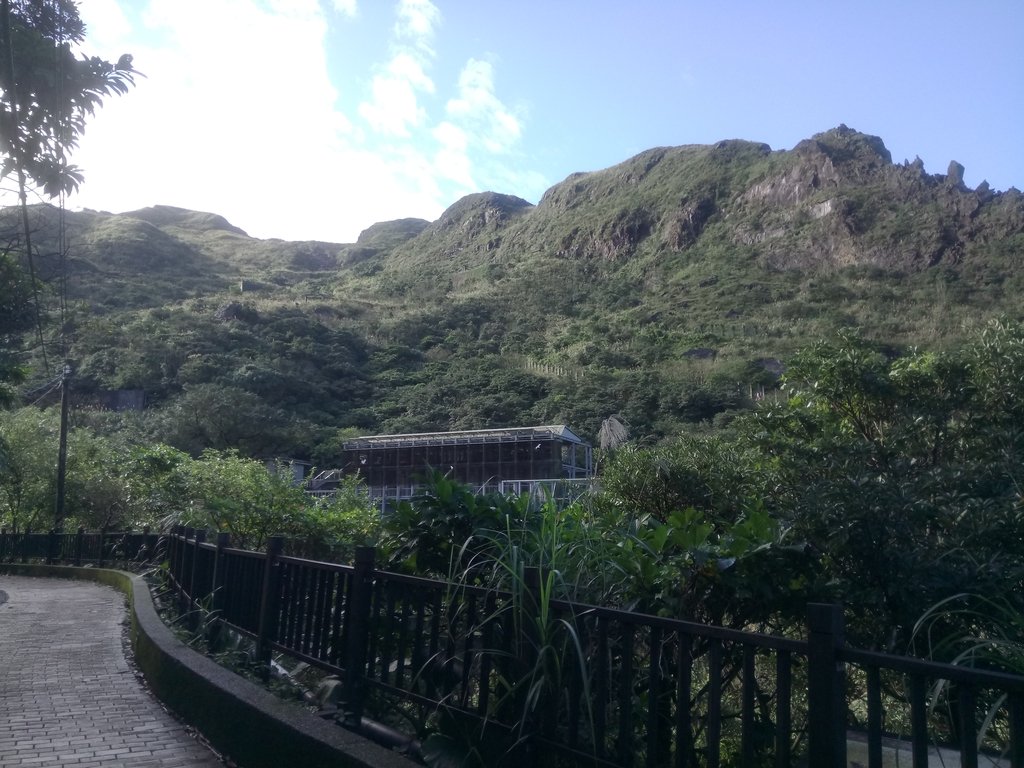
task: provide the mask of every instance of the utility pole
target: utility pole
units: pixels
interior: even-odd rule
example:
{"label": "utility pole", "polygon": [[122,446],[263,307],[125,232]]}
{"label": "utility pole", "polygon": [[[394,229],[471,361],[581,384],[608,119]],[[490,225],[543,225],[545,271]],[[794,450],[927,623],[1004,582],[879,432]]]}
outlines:
{"label": "utility pole", "polygon": [[54,524],[54,529],[58,531],[62,529],[65,509],[65,488],[67,457],[67,444],[69,401],[69,386],[72,370],[69,364],[65,363],[61,375],[61,411],[57,479],[56,500]]}

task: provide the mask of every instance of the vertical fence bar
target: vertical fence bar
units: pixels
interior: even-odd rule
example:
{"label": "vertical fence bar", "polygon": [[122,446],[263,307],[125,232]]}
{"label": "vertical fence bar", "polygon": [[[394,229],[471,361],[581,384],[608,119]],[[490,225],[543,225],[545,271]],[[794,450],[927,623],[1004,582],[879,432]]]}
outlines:
{"label": "vertical fence bar", "polygon": [[596,621],[597,646],[594,694],[594,732],[595,750],[597,757],[602,758],[606,755],[606,726],[607,708],[609,701],[609,693],[610,661],[608,653],[608,626],[609,620],[601,614]]}
{"label": "vertical fence bar", "polygon": [[190,610],[191,590],[190,578],[192,570],[191,566],[194,555],[190,543],[195,534],[195,528],[185,527],[182,536],[180,556],[181,560],[179,568],[180,577],[178,583],[179,613],[184,614]]}
{"label": "vertical fence bar", "polygon": [[792,663],[790,651],[779,651],[776,660],[776,732],[775,736],[776,758],[775,764],[777,768],[788,768],[790,764],[792,721],[791,699],[792,695]]}
{"label": "vertical fence bar", "polygon": [[620,626],[621,657],[617,683],[618,714],[617,755],[621,765],[625,765],[631,760],[633,752],[633,672],[635,628],[632,624]]}
{"label": "vertical fence bar", "polygon": [[176,587],[180,585],[181,573],[180,565],[181,559],[181,544],[180,539],[183,529],[181,525],[174,525],[171,530],[169,544],[169,552],[168,556],[169,566],[173,581]]}
{"label": "vertical fence bar", "polygon": [[693,738],[691,705],[692,687],[692,652],[693,638],[689,635],[680,635],[678,642],[676,708],[676,721],[675,768],[683,768],[690,764],[694,747]]}
{"label": "vertical fence bar", "polygon": [[[496,600],[493,593],[489,593],[485,599],[484,611],[486,619],[484,622],[481,643],[483,651],[480,662],[480,688],[478,702],[478,712],[485,717],[488,713],[491,671],[493,664],[492,642],[494,623],[491,619],[494,614]],[[424,620],[425,601],[421,592],[417,597],[417,606],[416,625],[414,629],[414,641],[412,663],[414,671],[420,669],[423,663],[420,639]]]}
{"label": "vertical fence bar", "polygon": [[844,634],[842,609],[839,605],[811,603],[808,607],[808,714],[809,757],[811,768],[843,768],[846,764],[845,684],[843,667],[838,657],[838,650],[842,647]]}
{"label": "vertical fence bar", "polygon": [[83,526],[79,526],[77,530],[75,544],[74,565],[81,568],[85,530]]}
{"label": "vertical fence bar", "polygon": [[104,526],[100,528],[99,537],[98,567],[102,568],[104,566],[105,550],[106,527]]}
{"label": "vertical fence bar", "polygon": [[230,545],[230,533],[222,532],[217,534],[213,569],[211,609],[219,617],[223,612],[227,597],[225,588],[226,578],[226,559],[224,550]]}
{"label": "vertical fence bar", "polygon": [[882,739],[883,715],[882,711],[880,671],[878,667],[868,667],[867,672],[868,740],[868,768],[882,768]]}
{"label": "vertical fence bar", "polygon": [[257,640],[257,655],[261,673],[269,680],[272,652],[272,643],[277,630],[277,616],[279,589],[279,569],[277,560],[283,550],[283,536],[273,536],[268,539],[265,564],[263,587],[260,599]]}
{"label": "vertical fence bar", "polygon": [[359,546],[355,550],[354,569],[349,585],[350,593],[347,603],[345,621],[348,645],[343,686],[347,725],[358,728],[361,723],[364,701],[364,678],[367,661],[368,636],[370,627],[370,612],[375,564],[375,548]]}
{"label": "vertical fence bar", "polygon": [[658,628],[652,628],[649,641],[650,654],[649,659],[648,682],[647,741],[646,765],[652,768],[664,765],[666,756],[662,749],[663,741],[660,737],[661,733],[661,724],[660,719],[662,714],[661,697],[661,655],[663,650],[662,639],[662,630]]}
{"label": "vertical fence bar", "polygon": [[340,573],[334,598],[329,640],[329,652],[327,656],[328,664],[339,665],[344,649],[343,640],[342,616],[347,608],[347,591],[349,577]]}
{"label": "vertical fence bar", "polygon": [[742,764],[746,766],[753,765],[755,750],[754,735],[756,680],[755,669],[756,662],[754,645],[743,645],[743,652],[742,695],[741,718],[741,744]]}
{"label": "vertical fence bar", "polygon": [[[211,620],[207,628],[207,642],[212,648],[216,645],[222,629],[228,590],[226,586],[227,582],[227,560],[224,550],[230,545],[230,534],[223,532],[218,532],[216,540],[216,549],[213,556],[212,573],[210,580],[211,589],[210,602]],[[149,545],[145,544],[147,551]]]}
{"label": "vertical fence bar", "polygon": [[960,684],[958,693],[960,736],[961,768],[978,768],[977,720],[976,715],[976,697],[974,689],[970,685]]}
{"label": "vertical fence bar", "polygon": [[189,613],[188,623],[191,629],[195,629],[198,623],[198,616],[196,612],[200,607],[202,596],[197,594],[197,583],[199,574],[201,554],[201,544],[205,541],[206,531],[202,529],[195,531],[192,546],[192,554],[188,577]]}
{"label": "vertical fence bar", "polygon": [[926,679],[920,675],[913,675],[910,680],[911,729],[912,749],[912,768],[928,768],[928,754],[929,750],[928,739],[926,694]]}
{"label": "vertical fence bar", "polygon": [[708,646],[708,684],[707,725],[705,729],[707,764],[710,768],[717,768],[720,764],[722,717],[722,663],[723,645],[720,639],[710,639]]}
{"label": "vertical fence bar", "polygon": [[[540,642],[541,590],[542,571],[537,567],[525,567],[523,573],[522,601],[518,607],[520,627],[517,655],[520,667],[516,698],[518,710],[522,719],[520,726],[523,735],[531,735],[536,732],[537,713],[544,707],[544,702],[538,702],[537,708],[528,712],[529,689],[536,678]],[[530,765],[535,758],[535,743],[528,737],[522,746],[521,759]]]}
{"label": "vertical fence bar", "polygon": [[184,540],[181,544],[181,607],[182,613],[190,608],[188,604],[191,600],[191,573],[193,573],[193,564],[196,560],[196,548],[192,545],[196,538],[196,528],[185,527]]}
{"label": "vertical fence bar", "polygon": [[1017,693],[1011,693],[1009,697],[1010,755],[1010,768],[1024,768],[1024,695]]}
{"label": "vertical fence bar", "polygon": [[58,533],[56,529],[50,529],[48,536],[45,563],[49,565],[53,564],[57,550],[58,540],[57,542]]}

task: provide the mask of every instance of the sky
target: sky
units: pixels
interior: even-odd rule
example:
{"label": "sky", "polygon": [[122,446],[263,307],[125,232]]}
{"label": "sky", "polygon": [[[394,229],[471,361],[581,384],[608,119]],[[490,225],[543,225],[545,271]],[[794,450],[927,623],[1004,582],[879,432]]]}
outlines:
{"label": "sky", "polygon": [[109,99],[91,121],[72,161],[84,170],[85,182],[68,207],[122,212],[162,204],[218,213],[254,237],[352,242],[374,222],[411,217],[432,220],[467,193],[495,190],[537,202],[546,190],[573,172],[605,169],[651,147],[710,143],[733,138],[764,142],[779,151],[840,124],[881,137],[897,162],[921,157],[928,173],[944,173],[952,159],[966,166],[965,183],[1024,189],[1024,3],[1019,0],[772,0],[505,0],[78,0],[87,29],[83,52],[113,61],[127,51],[143,75],[129,94]]}

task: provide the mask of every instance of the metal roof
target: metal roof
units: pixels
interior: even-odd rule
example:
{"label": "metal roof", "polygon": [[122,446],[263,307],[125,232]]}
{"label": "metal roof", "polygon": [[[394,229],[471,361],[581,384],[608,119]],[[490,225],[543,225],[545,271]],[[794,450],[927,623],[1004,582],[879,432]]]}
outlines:
{"label": "metal roof", "polygon": [[358,449],[440,444],[466,444],[558,439],[562,441],[584,445],[589,445],[574,433],[565,425],[546,425],[539,426],[445,432],[418,433],[387,435],[361,436],[344,442],[343,449]]}

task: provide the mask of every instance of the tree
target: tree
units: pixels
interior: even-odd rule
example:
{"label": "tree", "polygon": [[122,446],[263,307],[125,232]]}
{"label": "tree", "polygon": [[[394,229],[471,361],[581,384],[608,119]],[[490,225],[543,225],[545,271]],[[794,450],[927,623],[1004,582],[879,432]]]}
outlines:
{"label": "tree", "polygon": [[55,411],[23,408],[13,411],[0,413],[0,524],[17,532],[45,527],[51,518],[54,486],[54,461],[49,446],[55,444],[58,426]]}
{"label": "tree", "polygon": [[106,96],[125,93],[135,81],[131,55],[123,54],[115,65],[97,57],[77,56],[72,49],[84,40],[85,29],[73,0],[0,0],[0,179],[16,178],[21,212],[21,241],[32,292],[37,340],[46,359],[42,328],[42,317],[31,238],[27,193],[30,184],[52,199],[77,189],[83,178],[80,169],[68,163],[68,153],[77,147],[87,121]]}
{"label": "tree", "polygon": [[3,55],[0,64],[0,159],[0,177],[17,176],[20,187],[30,180],[51,198],[72,191],[82,183],[82,171],[67,162],[67,154],[77,146],[85,128],[85,123],[106,96],[124,94],[134,82],[132,56],[125,54],[114,65],[98,57],[76,56],[72,49],[84,41],[85,27],[72,0],[3,0],[0,4],[0,43]]}
{"label": "tree", "polygon": [[765,470],[774,473],[769,507],[819,552],[827,592],[820,597],[839,600],[859,619],[849,634],[856,643],[891,650],[905,649],[912,626],[930,605],[964,591],[1004,597],[1019,607],[1024,567],[1024,507],[1021,503],[1020,467],[1024,456],[1021,403],[1024,398],[1024,326],[994,322],[977,343],[962,352],[934,353],[911,350],[899,355],[852,335],[817,344],[796,356],[784,377],[789,400],[761,408],[746,425],[746,438],[763,453]]}
{"label": "tree", "polygon": [[25,370],[9,350],[13,347],[15,335],[28,329],[32,326],[31,293],[25,275],[16,262],[9,254],[0,253],[0,407],[11,405],[15,398],[14,386],[24,380]]}

